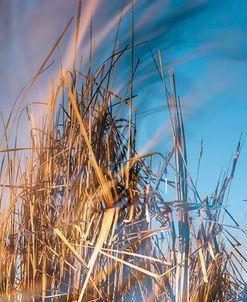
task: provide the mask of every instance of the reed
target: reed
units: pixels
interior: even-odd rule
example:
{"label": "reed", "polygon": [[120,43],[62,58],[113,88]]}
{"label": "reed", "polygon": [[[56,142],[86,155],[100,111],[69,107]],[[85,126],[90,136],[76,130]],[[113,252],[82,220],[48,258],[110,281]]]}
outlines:
{"label": "reed", "polygon": [[[46,112],[38,125],[34,120],[30,135],[30,148],[21,148],[17,145],[11,146],[11,130],[14,119],[13,112],[4,124],[1,146],[1,168],[0,281],[1,301],[196,301],[243,301],[246,296],[246,284],[244,278],[246,271],[246,259],[240,248],[241,243],[236,240],[231,230],[245,233],[224,205],[234,174],[241,146],[239,141],[230,172],[225,174],[211,197],[201,197],[188,169],[185,131],[181,106],[176,90],[174,74],[171,69],[166,75],[163,67],[162,56],[159,52],[157,66],[164,88],[164,96],[169,113],[171,137],[173,146],[167,155],[157,152],[138,154],[136,150],[136,138],[139,134],[136,124],[139,109],[134,106],[135,100],[132,94],[135,68],[134,51],[134,27],[132,27],[132,46],[119,51],[114,44],[113,55],[96,72],[92,73],[92,52],[86,68],[82,69],[80,64],[69,71],[62,70],[58,86],[52,79]],[[111,88],[115,68],[120,57],[128,51],[132,52],[128,90],[130,97],[119,95]],[[24,97],[46,67],[54,51],[71,23],[71,19],[34,78],[25,89]],[[223,218],[226,214],[233,224],[225,226]],[[21,161],[19,155],[22,151],[26,153],[25,162]],[[154,167],[154,162],[160,162],[158,172]],[[75,38],[79,30],[77,21]],[[33,115],[29,112],[29,119],[33,121]]]}

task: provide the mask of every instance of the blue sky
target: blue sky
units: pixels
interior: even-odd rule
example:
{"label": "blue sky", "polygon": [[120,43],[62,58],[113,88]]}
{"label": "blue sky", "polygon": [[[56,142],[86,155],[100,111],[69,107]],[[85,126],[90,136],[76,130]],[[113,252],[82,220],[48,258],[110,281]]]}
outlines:
{"label": "blue sky", "polygon": [[[226,169],[234,152],[241,132],[243,133],[242,141],[243,145],[230,198],[230,208],[245,226],[246,204],[242,200],[247,198],[246,180],[247,166],[246,124],[247,102],[247,2],[243,0],[182,1],[174,0],[138,0],[135,5],[136,43],[149,40],[157,59],[157,51],[160,50],[167,68],[174,68],[177,85],[177,91],[180,96],[185,119],[189,157],[189,165],[195,177],[201,138],[204,138],[204,153],[201,166],[199,185],[200,194],[210,194],[214,189],[221,171]],[[5,0],[0,2],[0,109],[4,115],[8,114],[16,96],[25,83],[34,75],[70,16],[75,14],[76,1],[56,0]],[[138,94],[137,105],[142,113],[155,107],[154,113],[138,120],[140,136],[138,143],[141,149],[143,142],[152,139],[155,133],[159,133],[161,125],[167,124],[167,113],[161,84],[146,44],[136,48],[135,59],[141,58],[133,93]],[[92,15],[96,49],[95,54],[95,66],[109,56],[112,50],[111,44],[115,36],[115,28],[109,31],[100,44],[101,34],[119,12],[121,7],[121,1],[104,0],[100,1],[93,0],[89,4],[95,3],[95,11]],[[131,14],[127,11],[120,29],[120,48],[131,42]],[[35,99],[45,98],[47,94],[48,76],[42,77],[27,99],[27,103]],[[127,67],[131,56],[125,55],[119,67],[119,76],[116,85],[128,77],[129,71]],[[166,131],[154,148],[164,153],[170,149],[170,136]],[[66,43],[69,39],[70,31],[61,46],[61,52],[65,55]],[[58,61],[57,53],[54,58],[54,70]],[[86,34],[81,46],[87,45],[87,36]],[[83,1],[83,7],[85,10],[90,1]],[[52,69],[47,75],[53,75]]]}

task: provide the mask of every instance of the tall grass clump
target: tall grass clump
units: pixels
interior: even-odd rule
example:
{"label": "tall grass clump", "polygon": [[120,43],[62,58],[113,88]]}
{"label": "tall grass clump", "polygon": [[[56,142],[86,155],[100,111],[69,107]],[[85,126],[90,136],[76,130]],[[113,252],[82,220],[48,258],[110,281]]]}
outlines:
{"label": "tall grass clump", "polygon": [[[168,108],[172,145],[171,151],[165,154],[158,152],[136,153],[136,141],[139,134],[136,123],[138,111],[134,104],[133,94],[134,54],[134,30],[132,36],[132,45],[120,50],[115,47],[112,56],[94,73],[92,66],[92,49],[87,67],[81,68],[82,60],[70,70],[62,70],[58,84],[52,79],[44,116],[37,122],[28,110],[28,117],[32,123],[30,134],[30,148],[19,148],[15,140],[11,140],[11,126],[14,119],[12,114],[4,124],[1,147],[0,285],[1,301],[202,301],[244,301],[246,286],[244,275],[246,271],[246,259],[240,249],[241,243],[235,239],[232,230],[244,232],[224,205],[235,171],[241,145],[238,144],[230,171],[219,182],[212,196],[200,197],[188,167],[185,131],[180,101],[176,93],[173,71],[165,72],[160,52],[156,64],[164,89],[164,99]],[[120,95],[111,88],[115,68],[122,53],[132,52],[131,74],[128,89],[129,98]],[[51,57],[71,22],[70,21],[34,78],[25,89],[24,96],[47,66]],[[232,222],[232,228],[224,224],[223,216],[227,216]],[[158,170],[153,162],[160,162]],[[24,159],[18,155],[25,151]]]}

